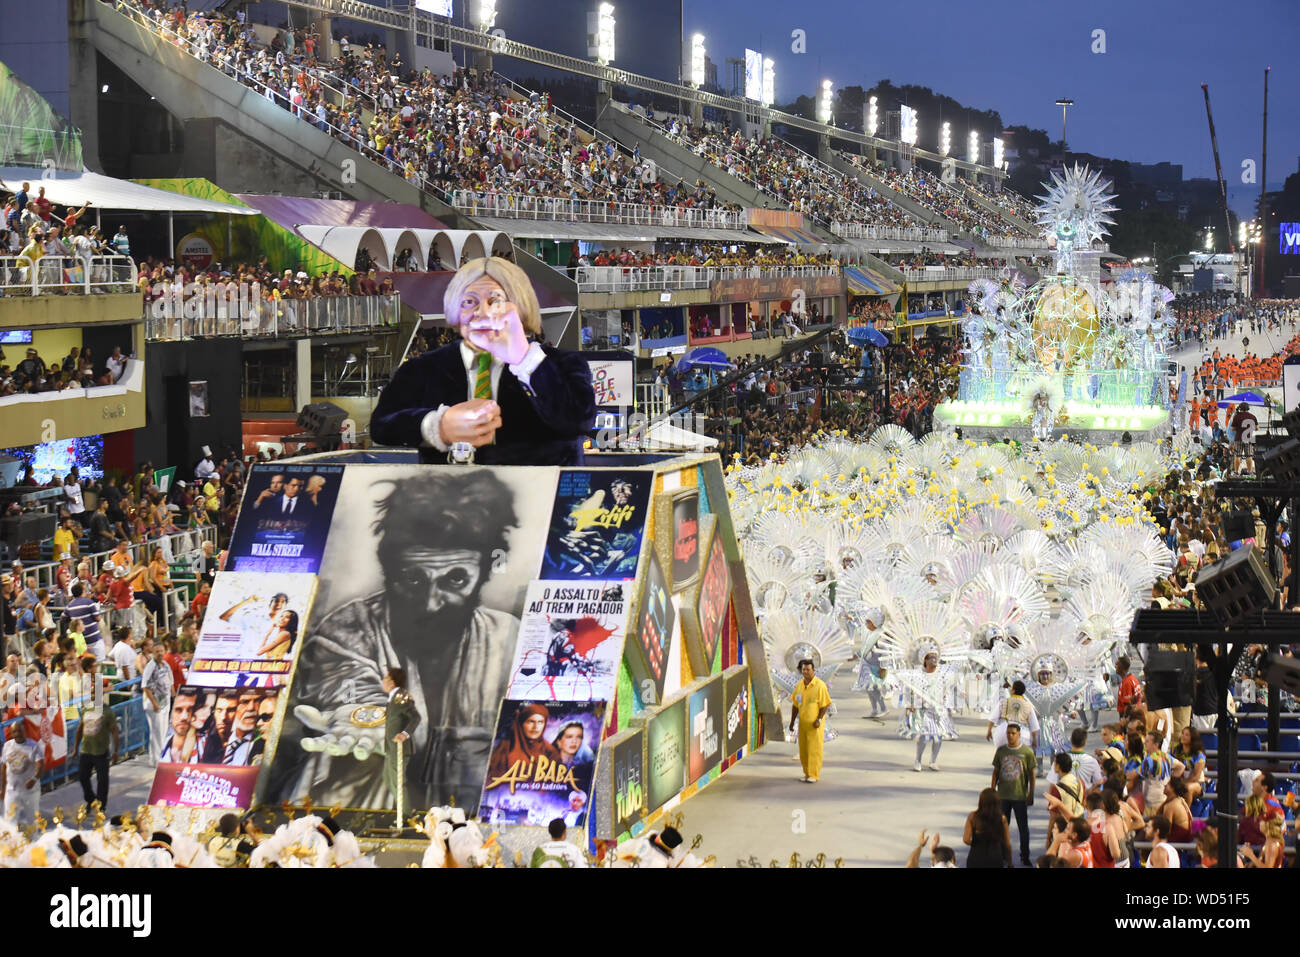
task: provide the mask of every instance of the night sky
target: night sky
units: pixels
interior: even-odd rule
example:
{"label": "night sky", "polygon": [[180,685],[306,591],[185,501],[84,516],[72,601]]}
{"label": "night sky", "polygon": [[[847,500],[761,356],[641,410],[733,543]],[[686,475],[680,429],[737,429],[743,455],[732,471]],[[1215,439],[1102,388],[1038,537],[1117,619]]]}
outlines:
{"label": "night sky", "polygon": [[[722,83],[728,83],[727,56],[741,57],[746,46],[761,50],[776,60],[777,102],[789,102],[802,93],[814,95],[822,79],[868,87],[880,79],[927,86],[974,108],[999,110],[1004,123],[1043,128],[1056,140],[1062,131],[1057,97],[1071,97],[1068,139],[1072,149],[1133,161],[1182,163],[1185,178],[1215,176],[1200,84],[1209,82],[1222,160],[1235,208],[1253,200],[1259,187],[1241,184],[1241,160],[1260,158],[1263,68],[1270,65],[1269,187],[1297,170],[1300,141],[1300,0],[1089,0],[931,0],[889,4],[854,0],[685,0],[685,33],[702,32]],[[647,63],[670,59],[677,29],[676,3],[616,0],[618,64],[636,72],[676,73]],[[582,12],[596,5],[578,0],[499,0],[500,20],[512,37],[552,48],[573,47],[572,34],[581,32]],[[806,30],[807,53],[791,53],[791,30]],[[1095,29],[1106,30],[1104,55],[1091,52]]]}

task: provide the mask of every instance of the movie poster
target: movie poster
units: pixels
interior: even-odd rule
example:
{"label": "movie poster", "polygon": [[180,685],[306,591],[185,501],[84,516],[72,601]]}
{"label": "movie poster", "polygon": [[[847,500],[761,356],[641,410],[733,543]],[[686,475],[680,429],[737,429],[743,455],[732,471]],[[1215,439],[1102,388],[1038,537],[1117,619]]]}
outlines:
{"label": "movie poster", "polygon": [[643,706],[653,706],[662,701],[676,618],[676,613],[666,579],[656,555],[652,552],[647,558],[642,592],[636,615],[636,628],[633,641],[628,641],[626,658]]}
{"label": "movie poster", "polygon": [[723,672],[723,706],[725,718],[725,746],[724,757],[730,757],[749,745],[750,707],[749,684],[749,665],[736,665]]}
{"label": "movie poster", "polygon": [[[295,668],[282,735],[258,796],[270,805],[310,797],[320,806],[394,808],[394,798],[383,781],[382,724],[373,725],[373,708],[386,709],[388,697],[381,684],[386,670],[394,664],[405,669],[420,722],[407,746],[406,794],[409,807],[455,804],[473,815],[482,789],[499,708],[509,685],[526,590],[540,563],[559,469],[481,466],[439,469],[416,464],[346,465],[320,571],[318,593]],[[363,760],[335,745],[344,738],[362,744],[372,755]]]}
{"label": "movie poster", "polygon": [[602,743],[600,794],[606,801],[600,806],[599,837],[611,840],[630,833],[632,828],[643,819],[646,794],[644,775],[644,758],[645,732],[643,728],[630,728],[608,738]]}
{"label": "movie poster", "polygon": [[254,465],[250,471],[239,516],[230,545],[227,569],[237,572],[319,572],[343,474],[343,465]]}
{"label": "movie poster", "polygon": [[705,672],[710,670],[728,618],[730,591],[730,574],[724,551],[722,536],[715,531],[713,535],[707,563],[701,580],[696,608],[700,639],[700,645],[705,665],[696,671]]}
{"label": "movie poster", "polygon": [[549,531],[539,579],[629,579],[635,577],[654,475],[650,472],[565,470],[559,474]]}
{"label": "movie poster", "polygon": [[613,699],[624,645],[628,608],[627,593],[633,583],[620,581],[535,581],[528,587],[507,697],[576,701]]}
{"label": "movie poster", "polygon": [[686,715],[687,699],[683,696],[675,699],[648,720],[645,725],[646,737],[647,810],[652,814],[681,791],[685,785],[687,752],[686,729]]}
{"label": "movie poster", "polygon": [[604,725],[605,701],[561,702],[508,699],[502,702],[479,806],[479,819],[492,825],[519,824],[543,827],[556,818],[563,818],[567,826],[582,828],[586,825],[592,791],[596,758]]}
{"label": "movie poster", "polygon": [[214,687],[281,686],[287,683],[315,595],[317,579],[316,575],[301,573],[222,572],[216,576],[189,674],[196,680]]}
{"label": "movie poster", "polygon": [[227,687],[204,687],[185,684],[173,696],[150,801],[187,806],[248,808],[261,765],[271,757],[278,728],[277,721],[283,692],[281,688]]}
{"label": "movie poster", "polygon": [[698,488],[692,487],[661,493],[656,497],[655,542],[666,569],[671,573],[671,589],[675,593],[694,583],[698,578],[700,566],[700,521]]}
{"label": "movie poster", "polygon": [[689,758],[687,783],[693,783],[705,774],[717,767],[722,758],[723,736],[723,684],[721,674],[693,685],[688,698]]}
{"label": "movie poster", "polygon": [[148,803],[153,806],[205,807],[234,810],[246,810],[250,807],[260,767],[217,767],[160,762],[157,767]]}

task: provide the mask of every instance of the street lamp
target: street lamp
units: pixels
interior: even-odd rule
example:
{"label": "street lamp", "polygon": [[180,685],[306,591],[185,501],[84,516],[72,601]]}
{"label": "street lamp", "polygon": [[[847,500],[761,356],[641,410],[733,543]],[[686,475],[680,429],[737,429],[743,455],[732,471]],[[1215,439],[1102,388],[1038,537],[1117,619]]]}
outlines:
{"label": "street lamp", "polygon": [[1214,231],[1212,227],[1207,227],[1206,230],[1204,244],[1206,251],[1212,253],[1214,249]]}
{"label": "street lamp", "polygon": [[821,92],[818,104],[818,121],[824,124],[833,125],[833,85],[831,79],[824,79],[821,85]]}
{"label": "street lamp", "polygon": [[941,127],[940,148],[941,155],[948,156],[951,148],[951,137],[950,122],[944,121]]}
{"label": "street lamp", "polygon": [[775,99],[775,79],[774,60],[766,57],[763,62],[762,87],[762,106],[771,107]]}
{"label": "street lamp", "polygon": [[993,147],[993,165],[995,169],[1002,169],[1004,162],[1004,145],[1003,141],[999,136],[992,139]]}
{"label": "street lamp", "polygon": [[1056,105],[1062,107],[1063,124],[1062,129],[1062,154],[1064,155],[1066,151],[1067,109],[1074,104],[1074,100],[1067,98],[1061,98],[1055,101]]}
{"label": "street lamp", "polygon": [[703,87],[705,80],[705,70],[706,52],[703,34],[697,33],[692,35],[691,43],[690,66],[690,81],[697,88]]}
{"label": "street lamp", "polygon": [[878,104],[877,97],[873,95],[869,98],[868,103],[866,125],[866,134],[875,137],[878,127]]}
{"label": "street lamp", "polygon": [[967,161],[972,164],[978,164],[980,160],[979,141],[979,135],[977,131],[971,130],[968,136],[968,144]]}

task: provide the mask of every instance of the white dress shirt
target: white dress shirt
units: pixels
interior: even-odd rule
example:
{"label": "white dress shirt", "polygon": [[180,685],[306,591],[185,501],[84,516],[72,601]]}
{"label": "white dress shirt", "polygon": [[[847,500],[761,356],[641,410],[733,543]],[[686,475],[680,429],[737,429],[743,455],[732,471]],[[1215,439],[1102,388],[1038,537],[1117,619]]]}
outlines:
{"label": "white dress shirt", "polygon": [[[510,371],[527,390],[531,388],[530,379],[532,374],[547,356],[539,343],[532,342],[520,363],[509,365]],[[448,451],[448,445],[442,441],[440,434],[441,417],[450,406],[443,404],[425,416],[420,425],[421,434],[427,443],[442,452]],[[466,369],[467,396],[473,397],[477,375],[477,354],[463,339],[460,344],[460,353]],[[507,365],[493,356],[490,368],[491,395],[495,400],[499,393],[499,385],[502,369]]]}

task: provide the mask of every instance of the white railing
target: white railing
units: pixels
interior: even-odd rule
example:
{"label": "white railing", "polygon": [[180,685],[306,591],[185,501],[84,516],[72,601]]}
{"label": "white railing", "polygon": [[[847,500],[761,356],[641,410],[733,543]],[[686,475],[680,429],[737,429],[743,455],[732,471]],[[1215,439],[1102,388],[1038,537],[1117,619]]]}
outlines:
{"label": "white railing", "polygon": [[1030,238],[1001,235],[992,235],[985,238],[984,242],[989,246],[1002,248],[1041,249],[1048,248],[1048,242],[1045,238],[1039,237]]}
{"label": "white railing", "polygon": [[34,265],[29,257],[17,255],[0,256],[0,294],[7,296],[34,296],[50,293],[77,293],[84,294],[135,291],[137,276],[136,266],[129,257],[117,255],[97,255],[86,258],[79,255],[57,256],[41,256]]}
{"label": "white railing", "polygon": [[708,289],[711,281],[755,278],[808,277],[832,277],[841,275],[839,264],[796,266],[726,266],[716,267],[694,266],[657,266],[643,267],[599,266],[577,267],[575,277],[580,293],[614,293],[642,291]]}
{"label": "white railing", "polygon": [[[148,563],[154,548],[161,547],[169,564],[192,562],[196,553],[200,553],[204,541],[210,541],[217,546],[217,528],[213,525],[204,525],[130,545],[129,552],[134,563]],[[34,575],[37,581],[37,589],[45,588],[53,592],[57,591],[57,578],[58,562],[43,562],[38,564],[24,565],[23,576]],[[112,555],[112,551],[84,554],[73,561],[74,568],[82,561],[89,561],[91,578],[97,577],[104,561]]]}
{"label": "white railing", "polygon": [[185,288],[189,295],[165,295],[146,304],[146,337],[150,340],[180,340],[202,337],[224,336],[245,338],[304,333],[321,334],[359,332],[397,325],[400,317],[400,295],[319,298],[315,299],[267,299],[258,294],[248,295],[247,287],[231,289],[226,295],[219,294],[213,287],[200,291],[195,283]]}
{"label": "white railing", "polygon": [[906,279],[910,282],[919,281],[925,282],[944,281],[967,281],[984,278],[997,279],[1001,277],[1002,271],[1001,267],[950,267],[928,266],[919,268],[906,268],[902,270]]}
{"label": "white railing", "polygon": [[947,242],[950,234],[944,229],[920,227],[886,226],[857,223],[835,222],[831,224],[832,232],[845,238],[853,238],[918,242]]}
{"label": "white railing", "polygon": [[717,209],[704,209],[592,200],[571,199],[503,192],[482,193],[465,190],[456,190],[451,193],[451,204],[466,214],[537,220],[654,226],[744,230],[747,226],[743,212]]}

